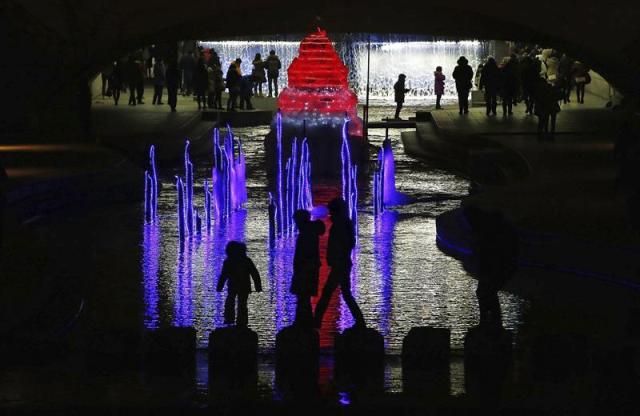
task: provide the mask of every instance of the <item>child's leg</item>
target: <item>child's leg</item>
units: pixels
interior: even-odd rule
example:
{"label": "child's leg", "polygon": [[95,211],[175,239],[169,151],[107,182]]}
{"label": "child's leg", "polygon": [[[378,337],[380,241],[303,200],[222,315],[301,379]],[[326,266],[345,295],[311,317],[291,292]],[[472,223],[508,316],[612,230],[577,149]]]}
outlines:
{"label": "child's leg", "polygon": [[233,324],[235,320],[235,298],[237,294],[231,291],[229,291],[226,298],[224,308],[224,324]]}
{"label": "child's leg", "polygon": [[248,309],[247,305],[248,297],[249,293],[240,293],[236,296],[238,296],[238,311],[236,323],[237,326],[248,326]]}

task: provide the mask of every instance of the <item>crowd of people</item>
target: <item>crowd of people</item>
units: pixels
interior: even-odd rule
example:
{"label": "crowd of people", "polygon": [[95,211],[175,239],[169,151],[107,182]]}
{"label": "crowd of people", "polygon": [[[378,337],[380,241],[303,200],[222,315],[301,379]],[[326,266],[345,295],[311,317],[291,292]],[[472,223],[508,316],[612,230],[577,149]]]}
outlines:
{"label": "crowd of people", "polygon": [[227,89],[229,97],[226,104],[226,110],[230,111],[254,109],[251,100],[252,95],[263,96],[263,83],[268,82],[268,97],[278,96],[278,80],[282,64],[275,51],[271,50],[267,58],[263,60],[260,53],[256,54],[252,62],[253,68],[251,73],[243,74],[241,67],[242,59],[238,58],[231,62],[224,75],[220,58],[214,50],[201,48],[196,52],[186,53],[178,60],[165,62],[161,56],[144,56],[148,49],[115,62],[102,72],[102,95],[112,97],[115,105],[119,104],[120,94],[129,91],[129,99],[128,104],[132,106],[144,104],[144,90],[145,80],[150,79],[154,89],[152,105],[163,105],[163,95],[166,87],[167,102],[172,112],[176,111],[178,96],[191,97],[197,102],[198,110],[211,109],[224,109],[222,102],[222,93]]}
{"label": "crowd of people", "polygon": [[[476,85],[484,94],[487,117],[497,115],[498,98],[500,98],[503,116],[513,116],[513,107],[522,101],[525,106],[525,114],[538,116],[538,134],[555,133],[556,116],[560,109],[559,102],[567,103],[571,101],[571,93],[574,87],[576,91],[576,103],[584,104],[585,85],[591,82],[589,70],[585,65],[553,50],[523,49],[517,53],[513,53],[498,63],[495,58],[489,57],[478,66],[476,73]],[[461,57],[453,73],[459,98],[459,114],[468,113],[468,96],[472,85],[473,71],[465,58]]]}
{"label": "crowd of people", "polygon": [[[469,113],[469,95],[474,85],[485,94],[486,116],[497,116],[498,101],[501,103],[503,117],[512,116],[514,106],[521,102],[525,104],[525,114],[538,116],[538,134],[555,133],[556,114],[560,111],[559,102],[567,103],[571,102],[571,94],[574,88],[576,92],[576,102],[584,105],[585,86],[591,82],[590,71],[584,64],[556,51],[524,48],[518,53],[513,53],[498,63],[494,57],[489,56],[474,72],[466,57],[460,56],[452,73],[458,97],[459,115]],[[405,85],[406,78],[405,74],[400,74],[398,80],[394,85],[394,97],[396,104],[395,119],[400,119],[400,114],[405,98],[405,94],[410,91]],[[438,66],[434,72],[434,92],[436,96],[436,109],[441,109],[441,99],[444,94],[445,78],[442,67]]]}

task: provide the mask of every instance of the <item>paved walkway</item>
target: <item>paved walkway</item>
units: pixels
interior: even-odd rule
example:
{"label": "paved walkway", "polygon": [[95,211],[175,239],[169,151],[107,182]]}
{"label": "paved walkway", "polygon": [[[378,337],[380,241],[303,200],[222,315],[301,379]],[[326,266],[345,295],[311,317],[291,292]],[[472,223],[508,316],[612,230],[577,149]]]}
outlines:
{"label": "paved walkway", "polygon": [[[157,158],[162,159],[171,159],[178,156],[187,138],[194,142],[210,137],[213,121],[202,121],[202,114],[197,108],[197,103],[192,96],[179,96],[176,111],[172,113],[166,102],[166,93],[163,99],[165,104],[161,105],[152,105],[153,88],[147,87],[144,94],[144,105],[128,106],[128,95],[123,94],[120,99],[119,105],[115,106],[110,97],[98,97],[93,101],[92,110],[92,127],[98,142],[107,146],[115,148],[137,161],[143,158],[151,144],[155,144],[157,149]],[[253,97],[253,103],[256,110],[274,110],[276,106],[276,99],[267,97]],[[193,143],[192,152],[209,152],[209,140],[204,140],[203,143]],[[226,104],[227,94],[223,94],[223,105]]]}

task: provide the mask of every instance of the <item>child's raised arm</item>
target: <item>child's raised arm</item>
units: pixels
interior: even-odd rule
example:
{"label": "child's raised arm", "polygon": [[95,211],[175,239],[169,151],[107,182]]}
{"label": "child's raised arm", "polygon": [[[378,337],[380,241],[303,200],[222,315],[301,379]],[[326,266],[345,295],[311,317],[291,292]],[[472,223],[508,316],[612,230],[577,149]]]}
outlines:
{"label": "child's raised arm", "polygon": [[261,292],[262,288],[261,279],[258,271],[251,259],[247,258],[247,259],[249,263],[249,271],[252,279],[253,279],[256,293],[257,292]]}
{"label": "child's raised arm", "polygon": [[229,267],[228,262],[229,261],[225,260],[218,280],[217,288],[217,292],[222,292],[224,288],[225,283],[229,278]]}

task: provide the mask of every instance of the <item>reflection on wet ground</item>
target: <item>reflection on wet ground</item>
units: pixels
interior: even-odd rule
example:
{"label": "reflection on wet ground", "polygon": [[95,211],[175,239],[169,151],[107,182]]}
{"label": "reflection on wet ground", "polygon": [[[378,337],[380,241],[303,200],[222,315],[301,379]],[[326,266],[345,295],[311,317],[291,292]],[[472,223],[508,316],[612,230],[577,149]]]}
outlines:
{"label": "reflection on wet ground", "polygon": [[[478,321],[474,280],[468,276],[459,263],[437,250],[435,238],[435,216],[458,205],[468,186],[468,181],[444,171],[433,169],[421,162],[404,156],[399,141],[400,132],[394,129],[390,133],[396,158],[397,189],[418,199],[414,204],[390,209],[376,219],[372,214],[369,191],[370,178],[360,178],[359,242],[355,251],[352,287],[368,325],[383,333],[388,353],[399,353],[403,338],[412,327],[427,325],[452,328],[452,348],[461,349],[465,331]],[[143,253],[142,264],[145,306],[145,325],[149,328],[164,326],[195,326],[200,347],[206,346],[209,332],[222,325],[224,294],[215,292],[215,285],[224,257],[224,247],[229,240],[245,241],[250,255],[262,275],[264,293],[253,293],[249,299],[250,327],[258,333],[262,352],[273,351],[276,332],[292,323],[295,309],[295,298],[289,292],[295,237],[283,238],[270,249],[268,238],[267,203],[267,180],[265,171],[263,138],[269,132],[267,127],[234,129],[235,134],[242,139],[247,158],[247,184],[249,200],[245,209],[235,212],[226,223],[217,224],[209,234],[205,232],[186,241],[181,250],[177,230],[174,172],[161,171],[163,189],[159,198],[160,224],[143,226]],[[337,291],[327,312],[321,333],[321,347],[331,348],[335,334],[352,325],[352,318]],[[506,328],[515,329],[520,320],[522,301],[514,295],[501,294]],[[202,210],[203,202],[202,180],[207,176],[211,160],[195,160],[198,179],[194,203]],[[339,184],[314,184],[314,204],[323,204],[339,193]],[[369,137],[372,144],[381,144],[385,130],[372,130]],[[328,271],[324,262],[321,271],[321,288]],[[326,234],[321,245],[326,248]]]}

